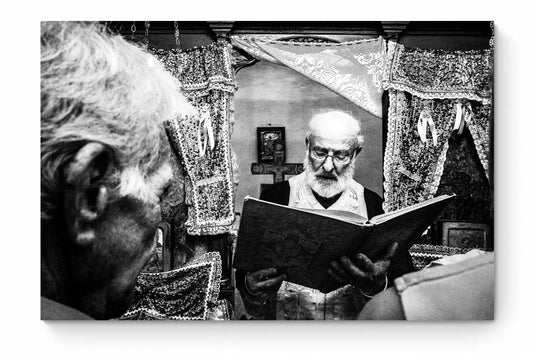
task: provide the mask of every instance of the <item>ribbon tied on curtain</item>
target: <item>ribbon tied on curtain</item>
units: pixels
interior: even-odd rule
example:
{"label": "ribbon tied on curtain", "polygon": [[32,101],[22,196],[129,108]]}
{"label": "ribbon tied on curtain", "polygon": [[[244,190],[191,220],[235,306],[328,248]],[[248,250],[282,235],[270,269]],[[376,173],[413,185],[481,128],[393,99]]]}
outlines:
{"label": "ribbon tied on curtain", "polygon": [[424,145],[427,141],[426,133],[429,125],[430,132],[432,137],[433,144],[436,148],[437,144],[437,137],[438,137],[434,121],[431,112],[432,111],[431,107],[430,102],[425,102],[424,106],[420,113],[417,124],[417,129],[421,140]]}
{"label": "ribbon tied on curtain", "polygon": [[206,105],[201,105],[199,112],[199,128],[197,132],[197,137],[199,152],[199,157],[204,157],[206,153],[209,144],[209,150],[213,150],[215,146],[215,142],[213,130],[213,125],[210,113],[209,112],[209,107]]}
{"label": "ribbon tied on curtain", "polygon": [[456,104],[456,116],[454,125],[453,130],[457,132],[459,135],[462,134],[464,127],[468,125],[472,121],[473,112],[471,104],[469,101],[463,102],[459,100]]}

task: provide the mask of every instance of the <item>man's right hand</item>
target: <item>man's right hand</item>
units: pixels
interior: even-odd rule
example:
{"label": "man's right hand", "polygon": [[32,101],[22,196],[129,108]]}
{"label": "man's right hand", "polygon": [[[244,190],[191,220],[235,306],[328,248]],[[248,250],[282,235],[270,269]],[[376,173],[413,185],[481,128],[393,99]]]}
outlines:
{"label": "man's right hand", "polygon": [[247,290],[251,295],[258,296],[260,295],[265,296],[269,295],[274,294],[278,291],[282,283],[286,278],[285,274],[278,275],[278,271],[274,268],[268,268],[249,273],[245,277],[245,282]]}

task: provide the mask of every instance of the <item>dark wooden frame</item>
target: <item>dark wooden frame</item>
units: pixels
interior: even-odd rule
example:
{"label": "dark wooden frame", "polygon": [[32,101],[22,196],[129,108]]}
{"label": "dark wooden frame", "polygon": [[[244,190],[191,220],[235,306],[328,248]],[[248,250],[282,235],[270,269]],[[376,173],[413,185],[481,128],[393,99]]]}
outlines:
{"label": "dark wooden frame", "polygon": [[[451,247],[470,248],[476,248],[487,249],[490,232],[490,225],[483,223],[475,223],[463,221],[440,221],[441,239],[442,237],[442,245]],[[452,231],[459,231],[460,236],[452,236]]]}
{"label": "dark wooden frame", "polygon": [[[257,127],[257,161],[260,163],[281,164],[285,163],[286,151],[286,144],[285,127]],[[276,143],[282,145],[282,149],[278,150],[274,149],[272,152],[272,159],[267,159],[264,157],[263,140],[263,135],[266,133],[277,133],[281,135],[281,142]]]}

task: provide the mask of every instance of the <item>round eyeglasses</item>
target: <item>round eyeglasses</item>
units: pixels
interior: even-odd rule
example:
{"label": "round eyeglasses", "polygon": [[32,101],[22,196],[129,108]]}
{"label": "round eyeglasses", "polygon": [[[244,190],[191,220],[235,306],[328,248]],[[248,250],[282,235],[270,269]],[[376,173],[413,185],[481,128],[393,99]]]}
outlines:
{"label": "round eyeglasses", "polygon": [[340,151],[336,151],[321,149],[312,149],[310,153],[312,158],[319,162],[325,162],[330,155],[335,163],[344,164],[350,161],[351,153],[352,152],[344,150]]}

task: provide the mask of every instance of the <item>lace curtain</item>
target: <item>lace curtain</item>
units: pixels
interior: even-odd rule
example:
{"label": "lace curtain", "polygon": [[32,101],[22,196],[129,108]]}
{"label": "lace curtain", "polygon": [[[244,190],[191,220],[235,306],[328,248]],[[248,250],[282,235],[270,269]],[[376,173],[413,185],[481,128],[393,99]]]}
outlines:
{"label": "lace curtain", "polygon": [[256,58],[287,66],[327,87],[365,110],[378,117],[382,117],[381,100],[383,91],[382,80],[386,51],[384,38],[338,43],[303,43],[278,40],[279,36],[251,35],[247,36],[232,36],[231,41],[234,46],[242,49]]}
{"label": "lace curtain", "polygon": [[384,164],[384,211],[392,211],[431,198],[436,192],[440,181],[448,147],[448,140],[454,130],[461,132],[464,128],[469,129],[472,135],[478,155],[485,171],[485,175],[489,178],[490,126],[493,63],[491,50],[467,51],[456,51],[452,52],[411,48],[392,42],[389,45],[384,81],[384,88],[389,90],[390,103],[389,110],[388,132]]}
{"label": "lace curtain", "polygon": [[194,235],[214,235],[228,232],[234,220],[234,193],[232,165],[233,154],[230,144],[230,133],[233,120],[233,98],[235,90],[235,84],[229,43],[214,43],[205,47],[197,47],[183,52],[176,50],[153,50],[153,54],[162,62],[167,70],[181,81],[183,95],[198,109],[198,115],[178,117],[168,122],[167,127],[171,141],[178,152],[186,174],[185,201],[189,207],[187,220],[185,224],[188,233]]}

